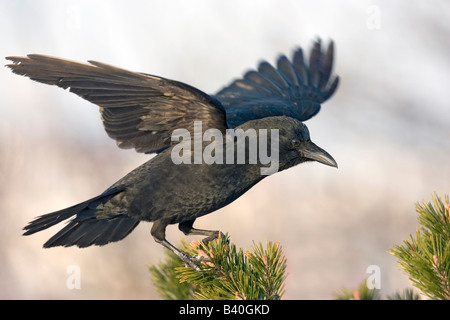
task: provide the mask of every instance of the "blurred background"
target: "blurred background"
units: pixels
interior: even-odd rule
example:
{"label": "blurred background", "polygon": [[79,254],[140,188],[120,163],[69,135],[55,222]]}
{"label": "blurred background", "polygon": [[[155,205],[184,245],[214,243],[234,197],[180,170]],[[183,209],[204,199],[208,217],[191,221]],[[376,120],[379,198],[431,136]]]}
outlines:
{"label": "blurred background", "polygon": [[[226,231],[240,248],[250,248],[254,242],[279,241],[283,247],[288,263],[285,299],[329,299],[343,287],[354,288],[366,278],[369,266],[379,266],[382,296],[412,286],[387,250],[415,232],[417,225],[414,203],[430,199],[435,190],[441,196],[450,192],[450,59],[450,3],[446,1],[338,1],[240,1],[178,0],[162,1],[26,1],[0,0],[1,57],[34,53],[46,54],[79,61],[96,60],[135,71],[145,72],[188,83],[208,93],[216,92],[263,59],[273,63],[279,54],[291,55],[298,45],[309,51],[314,38],[321,37],[326,45],[333,38],[336,46],[335,71],[342,79],[335,95],[323,105],[321,113],[307,122],[313,141],[333,155],[339,165],[338,170],[316,163],[304,164],[265,179],[234,203],[197,221],[196,227]],[[13,74],[3,66],[0,70],[0,255],[0,299],[159,299],[146,268],[164,258],[164,251],[150,236],[151,223],[143,223],[123,241],[102,247],[42,249],[42,244],[62,226],[58,226],[30,237],[22,237],[22,228],[36,216],[70,206],[97,195],[134,168],[148,160],[149,156],[117,148],[104,132],[97,107],[60,88],[43,85]],[[80,268],[81,288],[71,290],[66,285],[72,265]],[[168,228],[168,240],[177,243],[183,237],[175,225]]]}

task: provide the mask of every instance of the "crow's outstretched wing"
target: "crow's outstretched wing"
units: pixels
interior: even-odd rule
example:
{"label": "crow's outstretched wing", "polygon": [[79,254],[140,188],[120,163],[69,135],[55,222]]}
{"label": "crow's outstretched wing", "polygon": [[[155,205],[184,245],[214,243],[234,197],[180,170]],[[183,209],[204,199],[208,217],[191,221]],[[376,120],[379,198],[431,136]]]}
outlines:
{"label": "crow's outstretched wing", "polygon": [[305,63],[301,47],[295,51],[291,62],[283,55],[278,59],[276,68],[264,61],[260,63],[257,71],[253,70],[246,73],[242,79],[235,80],[231,85],[220,90],[215,96],[222,104],[226,110],[228,126],[235,127],[250,120],[273,116],[288,116],[302,121],[306,121],[318,113],[320,109],[320,104],[326,100],[333,94],[337,87],[339,79],[336,75],[331,77],[334,51],[333,42],[330,43],[326,51],[322,51],[320,40],[316,40],[311,51],[308,64]]}
{"label": "crow's outstretched wing", "polygon": [[25,57],[6,57],[14,63],[7,66],[15,73],[26,76],[35,81],[64,88],[99,106],[105,129],[108,135],[117,141],[118,146],[122,148],[134,148],[139,152],[151,153],[160,151],[171,145],[171,135],[174,129],[181,128],[189,130],[192,136],[194,120],[202,121],[203,130],[210,128],[225,130],[227,126],[223,107],[216,101],[206,94],[188,85],[159,77],[125,70],[91,60],[86,64],[40,55],[32,54]]}

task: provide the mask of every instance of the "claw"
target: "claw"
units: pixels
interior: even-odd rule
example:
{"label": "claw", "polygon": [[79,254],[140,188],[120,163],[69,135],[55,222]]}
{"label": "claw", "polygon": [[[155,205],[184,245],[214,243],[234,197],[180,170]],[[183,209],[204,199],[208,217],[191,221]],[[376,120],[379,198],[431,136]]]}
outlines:
{"label": "claw", "polygon": [[199,255],[191,256],[191,259],[197,262],[211,262],[210,258],[207,256],[201,255],[197,254]]}
{"label": "claw", "polygon": [[206,245],[207,244],[212,241],[219,238],[225,239],[226,238],[224,234],[220,231],[215,231],[214,233],[207,237],[202,240],[202,243]]}
{"label": "claw", "polygon": [[200,261],[202,260],[197,260],[196,256],[194,256],[192,257],[186,254],[182,253],[181,255],[178,255],[183,262],[184,262],[186,267],[190,267],[197,271],[198,271],[202,270],[194,263],[194,260]]}

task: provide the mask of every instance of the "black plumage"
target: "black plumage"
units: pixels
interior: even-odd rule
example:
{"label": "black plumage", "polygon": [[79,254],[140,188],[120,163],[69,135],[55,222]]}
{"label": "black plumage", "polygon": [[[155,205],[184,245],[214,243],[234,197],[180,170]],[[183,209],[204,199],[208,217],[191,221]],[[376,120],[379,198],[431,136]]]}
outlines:
{"label": "black plumage", "polygon": [[[321,41],[313,44],[308,65],[304,59],[302,49],[297,49],[291,62],[284,55],[278,58],[276,68],[267,62],[261,62],[257,70],[250,71],[214,95],[209,95],[187,84],[147,74],[128,71],[98,62],[91,61],[87,64],[34,54],[23,57],[6,57],[14,63],[8,65],[14,73],[26,76],[36,81],[64,88],[99,106],[106,133],[122,148],[134,148],[137,152],[158,153],[157,156],[135,169],[98,196],[72,207],[38,217],[24,228],[26,236],[43,230],[60,222],[72,218],[66,226],[45,243],[43,247],[103,245],[123,239],[142,221],[154,222],[151,232],[156,241],[173,251],[194,268],[196,263],[165,240],[166,225],[178,223],[180,230],[187,234],[206,235],[208,240],[218,236],[218,231],[199,230],[192,227],[196,218],[212,212],[232,202],[265,177],[260,170],[267,165],[261,162],[197,164],[175,164],[172,160],[172,152],[176,144],[172,139],[172,133],[179,128],[187,129],[192,138],[195,134],[194,121],[201,121],[203,133],[210,129],[216,129],[224,135],[231,128],[246,130],[279,130],[277,172],[307,161],[317,161],[330,166],[337,166],[334,158],[311,142],[307,127],[302,123],[318,113],[321,104],[333,94],[338,84],[338,77],[332,75],[332,69],[334,48],[332,43],[322,52]],[[250,153],[249,147],[245,146],[246,160]],[[214,142],[226,146],[226,139]],[[268,145],[274,142],[268,134]]]}

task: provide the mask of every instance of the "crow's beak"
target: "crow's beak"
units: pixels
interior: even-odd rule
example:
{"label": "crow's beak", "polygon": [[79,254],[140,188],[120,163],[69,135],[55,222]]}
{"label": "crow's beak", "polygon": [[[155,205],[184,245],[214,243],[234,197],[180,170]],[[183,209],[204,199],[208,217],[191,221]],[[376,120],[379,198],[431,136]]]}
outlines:
{"label": "crow's beak", "polygon": [[304,145],[301,151],[304,157],[308,159],[316,161],[326,165],[334,167],[338,167],[337,163],[332,156],[322,149],[313,143],[309,142],[305,145]]}

